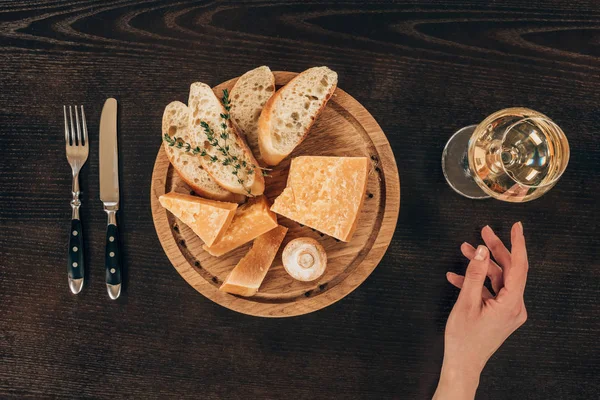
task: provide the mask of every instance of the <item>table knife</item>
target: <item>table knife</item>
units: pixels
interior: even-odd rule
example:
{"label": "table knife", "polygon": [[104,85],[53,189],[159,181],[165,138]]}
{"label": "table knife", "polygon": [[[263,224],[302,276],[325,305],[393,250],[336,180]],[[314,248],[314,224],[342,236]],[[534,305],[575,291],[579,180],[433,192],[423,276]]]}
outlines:
{"label": "table knife", "polygon": [[119,234],[117,224],[116,214],[119,209],[119,188],[118,165],[117,122],[117,101],[113,98],[108,98],[103,106],[100,123],[99,148],[99,167],[100,189],[100,198],[104,206],[104,210],[108,216],[105,252],[105,270],[107,292],[110,298],[114,300],[121,296],[122,274],[119,240]]}

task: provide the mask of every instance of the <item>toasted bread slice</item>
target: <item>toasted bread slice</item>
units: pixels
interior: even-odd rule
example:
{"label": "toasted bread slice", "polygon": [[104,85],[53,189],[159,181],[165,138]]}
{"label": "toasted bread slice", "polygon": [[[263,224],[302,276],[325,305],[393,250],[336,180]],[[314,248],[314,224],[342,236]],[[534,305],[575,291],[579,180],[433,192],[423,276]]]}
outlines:
{"label": "toasted bread slice", "polygon": [[[239,203],[245,202],[246,197],[242,195],[232,193],[220,187],[204,169],[199,155],[195,155],[184,150],[169,146],[168,142],[163,141],[165,151],[170,162],[183,180],[200,196],[215,200]],[[191,139],[189,132],[189,110],[186,105],[178,101],[175,101],[167,105],[163,114],[162,127],[163,136],[166,132],[171,138],[176,137],[190,143]]]}
{"label": "toasted bread slice", "polygon": [[258,144],[258,120],[265,104],[272,96],[275,92],[275,78],[268,66],[261,66],[245,73],[239,78],[230,92],[231,106],[230,114],[234,124],[244,135],[247,143],[257,160],[260,161],[260,152]]}
{"label": "toasted bread slice", "polygon": [[[245,195],[258,196],[264,192],[264,179],[256,161],[250,150],[245,143],[239,136],[230,119],[225,119],[221,116],[227,113],[225,108],[209,86],[203,83],[198,82],[191,84],[188,105],[190,112],[190,135],[192,139],[193,145],[205,150],[207,155],[201,158],[204,168],[220,186],[229,191]],[[203,123],[207,124],[213,135],[212,145]],[[222,149],[228,149],[227,154],[222,153]],[[213,145],[216,139],[218,146]],[[224,123],[225,129],[221,128]],[[224,133],[226,138],[221,137]],[[237,170],[236,165],[240,166]]]}
{"label": "toasted bread slice", "polygon": [[222,202],[204,199],[200,197],[172,192],[159,197],[159,201],[163,207],[167,209],[188,226],[202,239],[207,246],[210,246],[221,238],[229,227],[234,217],[238,205],[235,203]]}
{"label": "toasted bread slice", "polygon": [[326,67],[313,67],[299,74],[273,95],[265,105],[259,118],[258,127],[259,146],[262,160],[269,165],[276,165],[286,157],[304,140],[317,117],[337,87],[337,73]]}

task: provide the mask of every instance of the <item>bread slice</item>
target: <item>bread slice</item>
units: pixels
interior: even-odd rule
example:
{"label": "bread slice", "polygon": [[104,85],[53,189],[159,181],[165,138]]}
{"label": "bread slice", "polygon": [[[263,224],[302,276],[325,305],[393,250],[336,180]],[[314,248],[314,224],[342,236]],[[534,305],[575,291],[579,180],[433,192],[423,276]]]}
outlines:
{"label": "bread slice", "polygon": [[258,120],[265,104],[272,96],[275,92],[275,78],[268,66],[261,66],[245,73],[239,78],[230,92],[231,106],[230,114],[235,125],[244,135],[247,143],[257,160],[260,161],[260,152],[258,144]]}
{"label": "bread slice", "polygon": [[220,239],[229,227],[233,219],[238,205],[234,203],[230,203],[204,199],[199,197],[172,192],[159,197],[159,201],[161,205],[172,213],[185,224],[191,228],[204,242],[208,247]]}
{"label": "bread slice", "polygon": [[252,198],[238,209],[231,224],[223,236],[211,246],[204,245],[202,248],[212,255],[218,257],[231,251],[247,243],[261,235],[277,227],[277,215],[270,210],[270,204],[264,195],[258,197]]}
{"label": "bread slice", "polygon": [[261,157],[265,163],[272,166],[276,165],[286,157],[304,140],[317,117],[337,87],[337,73],[326,67],[314,67],[300,73],[272,96],[265,105],[259,119],[258,126],[258,134]]}
{"label": "bread slice", "polygon": [[[194,145],[206,151],[206,156],[201,157],[204,168],[220,186],[229,191],[245,195],[258,196],[264,192],[264,179],[256,161],[246,144],[239,136],[230,119],[225,119],[221,116],[226,114],[225,108],[209,86],[203,83],[197,82],[191,85],[188,104],[190,111],[190,134]],[[203,126],[203,122],[207,124],[213,134],[218,146],[213,146],[207,132]],[[228,149],[227,154],[223,154],[222,149]],[[222,124],[226,128],[223,132]],[[239,165],[238,170],[233,167]],[[226,137],[221,137],[225,133]]]}
{"label": "bread slice", "polygon": [[[170,162],[183,180],[199,195],[206,198],[215,200],[239,203],[245,202],[246,197],[240,194],[235,194],[228,191],[219,186],[204,169],[199,155],[195,155],[190,152],[170,146],[167,141],[163,141],[165,151]],[[191,139],[189,131],[189,110],[186,105],[178,101],[174,101],[167,105],[164,111],[162,123],[162,129],[163,135],[168,134],[171,138],[176,137],[180,138],[184,141],[190,143]]]}
{"label": "bread slice", "polygon": [[268,271],[288,230],[288,229],[280,225],[255,239],[252,247],[246,255],[242,258],[231,272],[220,288],[221,291],[248,297],[256,294]]}
{"label": "bread slice", "polygon": [[363,204],[368,181],[369,161],[367,157],[331,157],[303,156],[292,159],[286,189],[275,199],[271,210],[288,218],[345,242],[349,242],[354,234]]}

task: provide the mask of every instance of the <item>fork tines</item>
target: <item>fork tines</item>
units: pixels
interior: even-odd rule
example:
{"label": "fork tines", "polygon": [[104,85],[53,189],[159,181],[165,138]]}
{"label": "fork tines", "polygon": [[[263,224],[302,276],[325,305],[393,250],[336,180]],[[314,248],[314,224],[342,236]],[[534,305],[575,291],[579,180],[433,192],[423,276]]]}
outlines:
{"label": "fork tines", "polygon": [[[81,106],[81,125],[79,119],[78,106],[68,106],[70,125],[67,116],[67,106],[63,106],[64,110],[65,132],[65,139],[67,146],[87,146],[87,127],[83,105]],[[75,124],[74,126],[73,113],[73,107],[75,110]]]}

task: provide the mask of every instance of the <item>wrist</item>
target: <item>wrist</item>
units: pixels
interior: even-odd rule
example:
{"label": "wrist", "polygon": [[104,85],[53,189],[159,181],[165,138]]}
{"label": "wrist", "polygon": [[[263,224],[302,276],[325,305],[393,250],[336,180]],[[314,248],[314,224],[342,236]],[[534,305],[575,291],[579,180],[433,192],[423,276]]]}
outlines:
{"label": "wrist", "polygon": [[480,372],[461,367],[443,365],[437,390],[434,399],[445,400],[459,400],[474,399],[475,394],[479,384]]}

